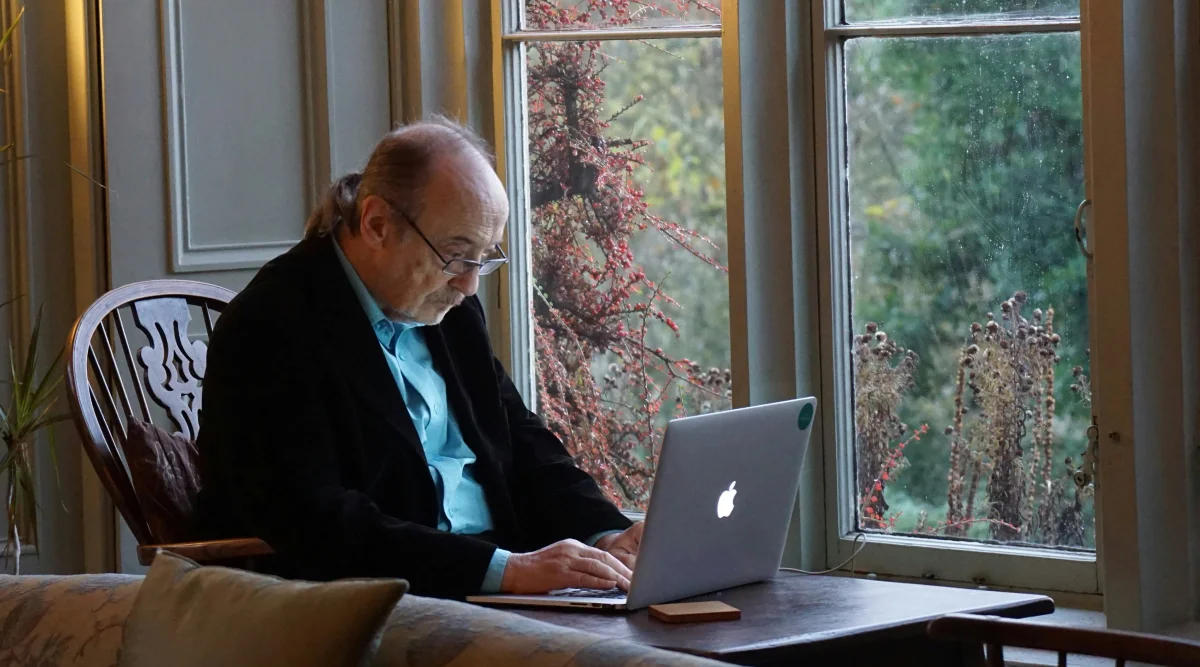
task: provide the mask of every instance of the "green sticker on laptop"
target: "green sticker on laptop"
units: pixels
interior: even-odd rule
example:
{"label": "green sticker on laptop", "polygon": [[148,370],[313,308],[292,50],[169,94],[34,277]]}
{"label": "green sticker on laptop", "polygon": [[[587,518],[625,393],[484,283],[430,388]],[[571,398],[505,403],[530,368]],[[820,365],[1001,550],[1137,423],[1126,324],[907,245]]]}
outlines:
{"label": "green sticker on laptop", "polygon": [[798,428],[803,431],[809,427],[813,419],[814,413],[814,409],[812,403],[806,403],[800,411],[798,418]]}

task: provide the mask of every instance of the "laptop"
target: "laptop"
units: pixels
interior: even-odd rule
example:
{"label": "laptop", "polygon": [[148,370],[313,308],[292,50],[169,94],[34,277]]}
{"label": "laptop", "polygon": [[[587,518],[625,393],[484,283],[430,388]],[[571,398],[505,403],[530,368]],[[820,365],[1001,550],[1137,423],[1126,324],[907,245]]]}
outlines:
{"label": "laptop", "polygon": [[802,463],[809,443],[816,402],[811,397],[671,420],[666,429],[635,570],[628,593],[617,590],[563,589],[544,595],[515,595],[501,594],[470,596],[467,601],[487,605],[537,607],[565,607],[630,611],[772,578],[780,566],[791,515],[796,500]]}

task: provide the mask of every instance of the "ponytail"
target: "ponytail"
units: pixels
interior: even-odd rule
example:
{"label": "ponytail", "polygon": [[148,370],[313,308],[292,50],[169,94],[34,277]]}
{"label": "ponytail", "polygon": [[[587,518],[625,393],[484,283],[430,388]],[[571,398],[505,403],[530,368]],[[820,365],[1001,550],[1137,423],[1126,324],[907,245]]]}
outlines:
{"label": "ponytail", "polygon": [[330,185],[313,211],[305,225],[304,232],[304,239],[329,235],[342,225],[349,225],[352,230],[356,230],[359,223],[357,212],[357,197],[362,178],[361,172],[352,172],[345,175]]}

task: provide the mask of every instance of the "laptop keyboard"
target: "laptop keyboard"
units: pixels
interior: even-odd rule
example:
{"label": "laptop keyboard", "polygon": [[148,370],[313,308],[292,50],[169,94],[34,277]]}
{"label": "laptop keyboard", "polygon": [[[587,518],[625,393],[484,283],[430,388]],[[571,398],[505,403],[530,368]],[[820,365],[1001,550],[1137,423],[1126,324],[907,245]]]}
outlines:
{"label": "laptop keyboard", "polygon": [[549,595],[559,597],[582,597],[593,598],[614,599],[626,597],[626,593],[618,588],[614,588],[606,590],[597,589],[575,588],[568,588],[550,592]]}

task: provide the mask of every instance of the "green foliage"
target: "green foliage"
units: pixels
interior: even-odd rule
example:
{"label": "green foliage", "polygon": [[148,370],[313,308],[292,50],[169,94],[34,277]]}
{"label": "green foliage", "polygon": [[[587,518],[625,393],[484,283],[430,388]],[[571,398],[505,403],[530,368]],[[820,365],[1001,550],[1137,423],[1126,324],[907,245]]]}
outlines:
{"label": "green foliage", "polygon": [[[641,100],[614,119],[606,135],[610,140],[647,139],[653,142],[640,152],[646,166],[635,166],[634,176],[652,213],[664,219],[674,221],[713,241],[713,258],[726,265],[724,121],[722,95],[722,64],[720,39],[708,39],[672,39],[649,42],[606,42],[602,49],[609,62],[601,77],[605,82],[606,112],[615,115],[634,100]],[[630,245],[649,277],[660,283],[678,304],[664,308],[679,326],[679,336],[668,330],[652,330],[649,344],[668,351],[674,356],[692,360],[705,368],[728,369],[730,364],[728,276],[684,251],[649,229],[634,236]]]}
{"label": "green foliage", "polygon": [[[922,358],[913,389],[898,413],[905,423],[931,423],[936,434],[952,423],[957,351],[965,344],[972,321],[982,321],[987,307],[1018,291],[1028,292],[1030,301],[1056,309],[1055,329],[1062,337],[1055,375],[1069,378],[1073,367],[1087,368],[1088,331],[1086,263],[1075,247],[1070,222],[1084,191],[1079,37],[1076,33],[957,38],[864,38],[849,40],[846,49],[853,313],[856,329],[874,321]],[[950,439],[939,434],[907,449],[908,468],[888,497],[918,506],[929,516],[944,516]],[[1051,450],[1057,471],[1065,476],[1064,457],[1082,450],[1089,408],[1063,381],[1054,386],[1058,406]],[[966,6],[961,2],[919,3],[922,11]],[[877,3],[872,7],[904,14],[899,3]],[[1056,3],[1006,3],[1002,6],[1030,9]],[[1091,545],[1091,501],[1082,509]],[[1001,6],[979,0],[971,8]]]}

